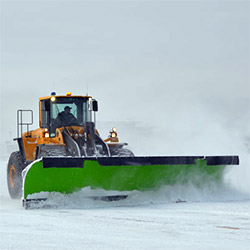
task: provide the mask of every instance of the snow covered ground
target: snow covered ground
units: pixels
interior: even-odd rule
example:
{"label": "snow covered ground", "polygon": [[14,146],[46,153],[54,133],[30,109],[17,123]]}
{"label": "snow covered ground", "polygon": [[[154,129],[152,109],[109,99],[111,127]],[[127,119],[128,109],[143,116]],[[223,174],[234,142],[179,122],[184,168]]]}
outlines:
{"label": "snow covered ground", "polygon": [[[5,172],[6,161],[1,161],[0,180],[0,250],[25,249],[56,249],[60,250],[73,249],[243,249],[249,249],[250,243],[250,201],[248,195],[224,185],[220,187],[206,188],[202,190],[197,190],[193,187],[164,187],[156,192],[140,193],[134,192],[129,199],[115,202],[95,201],[81,197],[81,193],[65,196],[55,194],[47,203],[50,207],[39,205],[36,209],[28,210],[23,209],[20,200],[11,200],[8,195]],[[175,203],[179,199],[187,201]]]}

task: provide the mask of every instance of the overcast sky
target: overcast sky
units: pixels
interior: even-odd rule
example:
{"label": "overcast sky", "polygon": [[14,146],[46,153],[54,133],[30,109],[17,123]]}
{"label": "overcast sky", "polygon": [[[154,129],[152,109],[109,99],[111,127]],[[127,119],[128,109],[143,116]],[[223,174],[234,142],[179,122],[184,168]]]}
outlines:
{"label": "overcast sky", "polygon": [[1,78],[0,87],[1,109],[1,140],[9,139],[9,131],[15,136],[16,126],[16,110],[20,108],[31,108],[38,113],[38,98],[47,95],[52,91],[63,94],[70,90],[73,94],[90,94],[98,99],[100,108],[98,119],[104,121],[136,121],[150,127],[153,123],[160,128],[178,133],[183,130],[187,133],[191,130],[206,130],[203,125],[218,123],[222,126],[231,126],[235,123],[241,123],[242,129],[248,133],[249,125],[249,1],[106,1],[1,1]]}

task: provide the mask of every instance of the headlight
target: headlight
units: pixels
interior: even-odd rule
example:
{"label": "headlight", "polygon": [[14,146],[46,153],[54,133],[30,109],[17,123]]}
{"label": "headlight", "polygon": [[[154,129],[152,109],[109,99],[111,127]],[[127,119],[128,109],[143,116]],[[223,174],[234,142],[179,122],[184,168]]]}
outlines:
{"label": "headlight", "polygon": [[114,131],[113,133],[112,131],[111,136],[113,138],[117,137],[117,135]]}
{"label": "headlight", "polygon": [[56,97],[54,96],[53,97],[52,95],[51,100],[53,103],[56,99]]}

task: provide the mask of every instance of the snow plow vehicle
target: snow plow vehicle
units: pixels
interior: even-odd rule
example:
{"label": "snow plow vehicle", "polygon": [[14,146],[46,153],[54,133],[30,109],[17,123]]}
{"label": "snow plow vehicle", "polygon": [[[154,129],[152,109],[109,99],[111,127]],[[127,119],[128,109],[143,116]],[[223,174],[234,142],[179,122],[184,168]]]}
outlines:
{"label": "snow plow vehicle", "polygon": [[[224,170],[227,165],[239,165],[239,156],[134,156],[133,152],[126,148],[127,143],[120,143],[115,128],[111,129],[109,138],[103,140],[95,126],[98,107],[97,101],[90,96],[73,95],[69,92],[65,95],[57,95],[53,91],[50,96],[39,98],[39,128],[31,131],[28,127],[33,124],[33,110],[17,110],[17,136],[14,140],[18,142],[19,150],[11,154],[9,160],[7,168],[7,176],[9,193],[12,198],[22,198],[25,207],[32,201],[43,199],[51,192],[58,192],[67,194],[76,192],[86,187],[93,189],[101,189],[109,191],[131,191],[136,190],[143,191],[156,189],[164,185],[184,184],[191,181],[196,185],[201,185],[208,180],[219,182],[222,180]],[[120,197],[115,196],[109,200]],[[26,126],[26,132],[23,131]]]}

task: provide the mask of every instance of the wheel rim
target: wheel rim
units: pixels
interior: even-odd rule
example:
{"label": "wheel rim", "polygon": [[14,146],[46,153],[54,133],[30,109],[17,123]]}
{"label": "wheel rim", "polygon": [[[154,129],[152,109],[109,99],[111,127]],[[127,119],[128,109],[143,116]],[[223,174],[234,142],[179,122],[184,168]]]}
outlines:
{"label": "wheel rim", "polygon": [[16,187],[15,186],[16,180],[16,169],[14,165],[11,165],[9,172],[9,183],[12,188]]}

